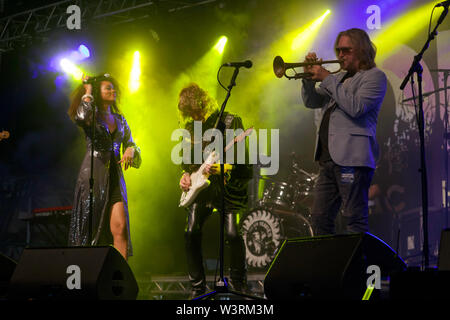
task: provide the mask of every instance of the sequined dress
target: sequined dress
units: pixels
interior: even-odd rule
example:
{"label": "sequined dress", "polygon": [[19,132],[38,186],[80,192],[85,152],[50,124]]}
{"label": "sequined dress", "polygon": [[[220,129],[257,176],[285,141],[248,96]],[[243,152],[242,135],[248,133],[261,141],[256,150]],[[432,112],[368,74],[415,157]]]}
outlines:
{"label": "sequined dress", "polygon": [[[133,255],[130,233],[130,228],[126,186],[121,166],[117,164],[121,159],[120,146],[124,152],[129,146],[135,149],[132,167],[139,168],[141,163],[141,151],[133,141],[130,129],[123,115],[113,113],[117,127],[115,132],[111,133],[107,124],[96,117],[94,149],[94,180],[93,201],[94,207],[92,219],[92,245],[109,245],[114,243],[110,229],[110,191],[114,186],[110,185],[111,170],[115,170],[122,200],[124,204],[128,237],[128,249],[127,256]],[[69,246],[88,246],[89,200],[89,184],[91,163],[92,131],[91,127],[92,111],[91,103],[81,102],[74,120],[84,130],[87,146],[87,150],[80,169],[76,183],[72,214],[70,222],[69,235]]]}

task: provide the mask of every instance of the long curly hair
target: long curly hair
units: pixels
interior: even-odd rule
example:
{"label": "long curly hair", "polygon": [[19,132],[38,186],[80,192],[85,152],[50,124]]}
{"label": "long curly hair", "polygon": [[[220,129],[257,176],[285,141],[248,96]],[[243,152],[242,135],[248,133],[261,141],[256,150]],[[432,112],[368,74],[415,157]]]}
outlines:
{"label": "long curly hair", "polygon": [[340,32],[337,37],[334,45],[335,51],[337,47],[339,40],[342,36],[348,36],[351,40],[355,48],[356,54],[360,61],[360,69],[364,70],[368,70],[376,66],[375,60],[376,52],[376,47],[370,39],[368,34],[364,30],[356,28],[353,28]]}
{"label": "long curly hair", "polygon": [[[94,104],[98,107],[102,101],[100,91],[102,81],[108,81],[112,83],[116,92],[116,98],[115,102],[111,106],[111,111],[118,114],[122,114],[118,106],[118,101],[119,103],[121,93],[119,84],[117,80],[107,74],[102,74],[95,76],[96,80],[93,85],[92,95],[94,99]],[[79,105],[80,105],[82,96],[85,94],[85,89],[83,84],[80,84],[70,95],[71,99],[71,103],[67,112],[72,121],[74,121]]]}
{"label": "long curly hair", "polygon": [[178,107],[180,119],[180,125],[186,128],[193,120],[193,116],[195,115],[205,120],[216,110],[218,109],[218,106],[216,100],[210,96],[206,91],[201,88],[195,83],[191,83],[186,86],[180,91]]}

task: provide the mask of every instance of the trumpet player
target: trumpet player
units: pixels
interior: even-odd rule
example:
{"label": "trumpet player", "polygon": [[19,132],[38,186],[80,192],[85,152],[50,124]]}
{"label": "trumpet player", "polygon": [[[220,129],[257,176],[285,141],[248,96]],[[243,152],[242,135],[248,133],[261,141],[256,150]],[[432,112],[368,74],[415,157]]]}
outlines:
{"label": "trumpet player", "polygon": [[[302,79],[302,97],[306,107],[320,110],[320,124],[318,128],[315,152],[315,159],[319,164],[319,175],[316,182],[312,218],[315,235],[335,234],[335,220],[340,209],[345,219],[347,233],[368,232],[368,191],[373,175],[378,154],[378,145],[376,139],[376,130],[378,114],[386,92],[387,82],[385,74],[376,67],[375,60],[376,48],[365,31],[354,28],[339,33],[334,44],[334,49],[343,71],[333,75],[320,65],[310,64],[304,66],[304,72],[310,75]],[[320,62],[314,52],[309,52],[304,61],[308,63]]]}

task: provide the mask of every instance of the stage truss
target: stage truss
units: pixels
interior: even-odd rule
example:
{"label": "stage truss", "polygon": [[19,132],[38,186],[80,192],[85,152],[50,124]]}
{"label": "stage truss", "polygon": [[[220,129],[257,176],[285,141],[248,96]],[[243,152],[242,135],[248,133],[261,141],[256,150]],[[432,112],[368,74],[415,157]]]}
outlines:
{"label": "stage truss", "polygon": [[[190,283],[187,276],[149,276],[136,277],[139,287],[139,293],[138,300],[184,300],[189,298],[190,292]],[[264,298],[264,288],[263,286],[264,274],[248,274],[247,279],[248,287],[251,294],[258,297]],[[206,276],[207,286],[207,292],[214,290],[214,276]]]}
{"label": "stage truss", "polygon": [[0,19],[0,53],[11,51],[17,48],[26,46],[30,44],[35,40],[45,40],[47,35],[52,31],[58,29],[67,28],[67,20],[70,16],[71,12],[67,13],[68,6],[75,5],[80,8],[82,25],[89,24],[116,25],[147,18],[163,13],[169,14],[175,12],[213,3],[218,0],[197,0],[183,1],[161,0],[156,1],[142,0],[64,0],[55,3],[35,8]]}

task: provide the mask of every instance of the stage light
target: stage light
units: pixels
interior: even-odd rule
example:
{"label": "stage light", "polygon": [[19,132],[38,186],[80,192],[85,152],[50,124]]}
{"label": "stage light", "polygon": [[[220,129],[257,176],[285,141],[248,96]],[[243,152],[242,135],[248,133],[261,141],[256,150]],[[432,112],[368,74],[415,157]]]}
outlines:
{"label": "stage light", "polygon": [[292,42],[291,48],[294,52],[295,51],[302,47],[305,43],[309,43],[311,39],[314,39],[320,27],[325,19],[331,12],[330,10],[326,10],[324,14],[318,18],[309,25],[296,36]]}
{"label": "stage light", "polygon": [[[436,3],[429,3],[409,11],[401,16],[386,23],[384,27],[372,36],[373,41],[377,48],[377,60],[382,61],[393,53],[401,44],[409,42],[427,27],[430,22],[431,11]],[[433,16],[433,22],[439,18],[440,14],[435,12]],[[424,40],[425,41],[426,34],[423,34]]]}
{"label": "stage light", "polygon": [[64,72],[68,74],[73,76],[75,80],[81,80],[82,78],[83,72],[71,61],[68,59],[64,58],[60,60],[60,66]]}
{"label": "stage light", "polygon": [[137,91],[139,89],[140,85],[141,68],[140,57],[140,53],[141,52],[137,51],[133,53],[133,63],[132,68],[130,73],[129,88],[130,92],[133,93]]}
{"label": "stage light", "polygon": [[81,53],[82,57],[85,58],[89,58],[90,56],[90,50],[83,44],[78,47],[78,52]]}
{"label": "stage light", "polygon": [[217,72],[222,64],[223,54],[228,38],[225,36],[221,36],[210,50],[203,55],[198,61],[185,72],[180,75],[174,85],[175,94],[177,95],[183,86],[184,86],[191,82],[196,82],[199,86],[208,91],[211,96],[216,97],[218,84],[217,83]]}
{"label": "stage light", "polygon": [[219,54],[223,54],[224,49],[226,44],[228,40],[229,39],[225,36],[222,36],[218,41],[214,48]]}

